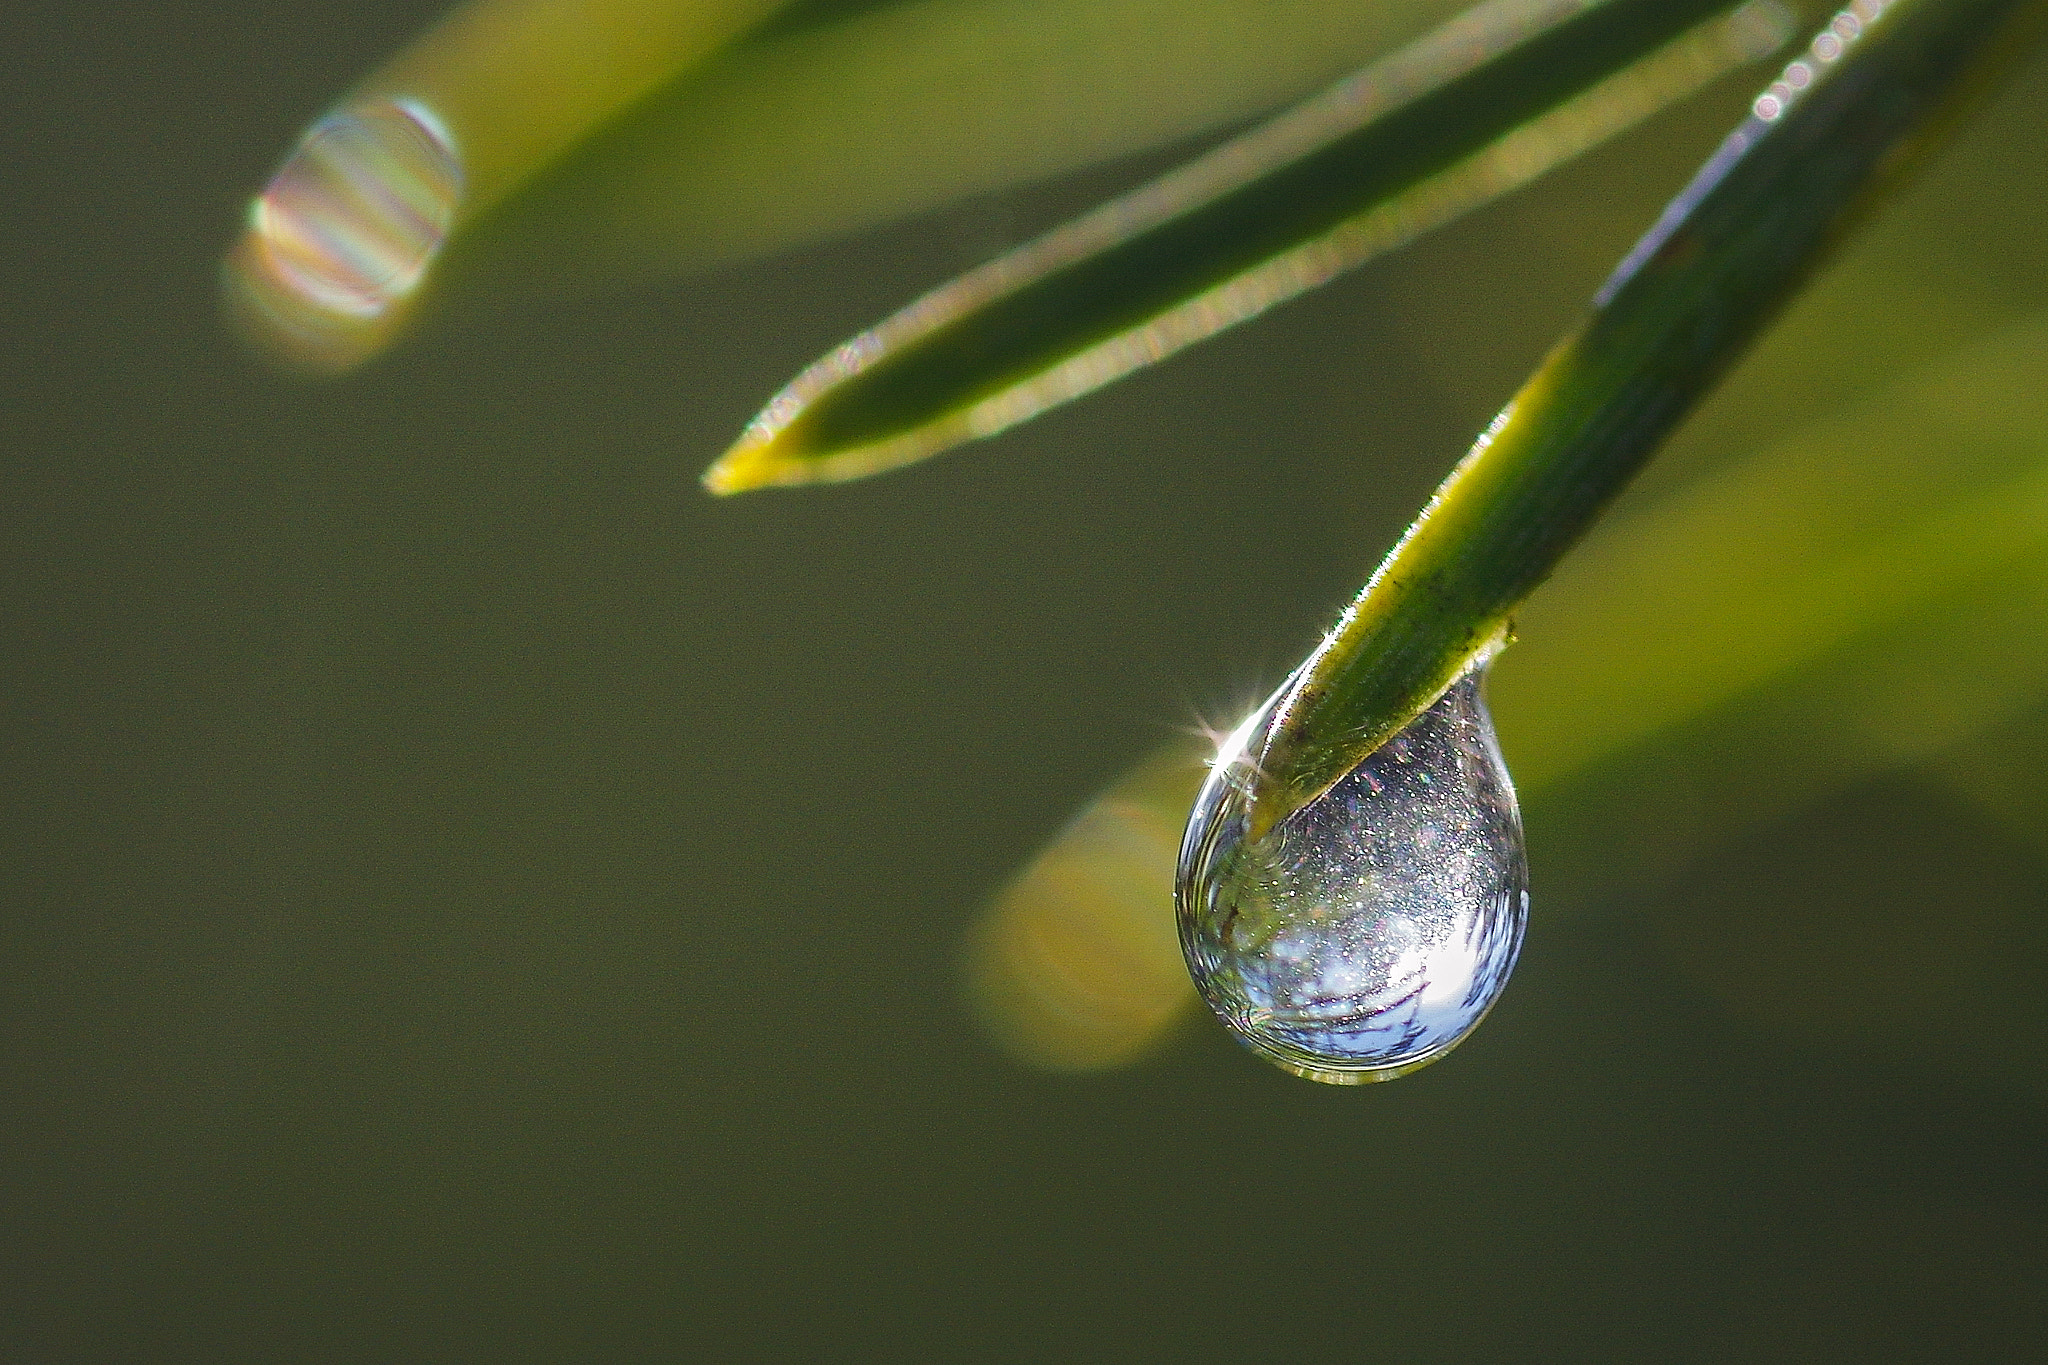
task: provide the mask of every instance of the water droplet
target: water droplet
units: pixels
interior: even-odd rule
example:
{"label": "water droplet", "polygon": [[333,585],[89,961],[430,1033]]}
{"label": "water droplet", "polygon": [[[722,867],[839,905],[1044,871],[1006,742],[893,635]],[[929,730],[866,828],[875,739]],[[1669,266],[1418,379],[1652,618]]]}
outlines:
{"label": "water droplet", "polygon": [[415,100],[369,100],[334,111],[312,126],[251,207],[248,231],[232,266],[237,288],[261,339],[281,349],[288,358],[322,368],[344,368],[375,349],[398,304],[419,286],[450,233],[463,187],[463,169],[447,130],[433,112]]}
{"label": "water droplet", "polygon": [[316,123],[252,207],[252,223],[279,277],[309,301],[352,316],[374,316],[417,285],[448,233],[461,185],[461,167],[439,122],[417,103],[377,101],[340,110]]}
{"label": "water droplet", "polygon": [[1527,913],[1526,864],[1518,808],[1480,691],[1483,669],[1478,667],[1329,791],[1255,840],[1247,839],[1245,781],[1270,704],[1226,750],[1196,802],[1182,850],[1177,898],[1183,951],[1201,994],[1238,1039],[1280,1066],[1310,1079],[1342,1084],[1393,1078],[1440,1057],[1473,1030],[1501,992],[1516,958]]}

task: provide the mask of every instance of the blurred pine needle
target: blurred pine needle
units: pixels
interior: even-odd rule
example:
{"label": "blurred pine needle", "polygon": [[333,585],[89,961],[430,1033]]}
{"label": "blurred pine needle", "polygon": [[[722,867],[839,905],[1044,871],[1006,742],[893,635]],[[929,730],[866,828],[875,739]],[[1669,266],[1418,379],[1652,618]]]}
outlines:
{"label": "blurred pine needle", "polygon": [[[1295,97],[1458,9],[1458,0],[1272,0],[1251,7],[1238,0],[798,0],[613,0],[596,7],[559,0],[473,0],[345,93],[323,120],[400,101],[446,130],[464,182],[460,203],[428,247],[419,285],[369,312],[330,306],[332,290],[304,290],[304,274],[280,270],[260,215],[229,263],[228,306],[254,344],[277,360],[311,372],[344,372],[381,354],[428,315],[471,316],[491,300],[558,298],[767,252],[1198,134]],[[386,269],[383,216],[406,190],[369,162],[322,187],[313,221],[300,224],[340,274]]]}

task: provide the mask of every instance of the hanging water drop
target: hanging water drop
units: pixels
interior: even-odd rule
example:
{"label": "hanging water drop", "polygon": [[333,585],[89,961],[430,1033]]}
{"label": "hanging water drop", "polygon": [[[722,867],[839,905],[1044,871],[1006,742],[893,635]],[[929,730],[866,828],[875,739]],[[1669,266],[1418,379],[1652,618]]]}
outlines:
{"label": "hanging water drop", "polygon": [[1182,945],[1194,980],[1211,1007],[1241,1041],[1288,1071],[1315,1080],[1341,1084],[1390,1079],[1437,1059],[1473,1030],[1498,996],[1515,962],[1527,914],[1526,863],[1516,799],[1480,692],[1483,665],[1465,674],[1433,705],[1327,792],[1256,839],[1248,838],[1246,786],[1270,705],[1227,744],[1194,807],[1183,845],[1176,896]]}

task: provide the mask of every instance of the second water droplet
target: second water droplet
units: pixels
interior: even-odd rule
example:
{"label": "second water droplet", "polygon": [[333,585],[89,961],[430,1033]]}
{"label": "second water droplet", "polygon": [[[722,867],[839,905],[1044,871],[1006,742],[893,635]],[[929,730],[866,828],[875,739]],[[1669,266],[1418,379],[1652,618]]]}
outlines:
{"label": "second water droplet", "polygon": [[1515,963],[1527,914],[1526,863],[1518,808],[1480,691],[1483,669],[1475,667],[1420,716],[1326,793],[1255,839],[1247,838],[1249,757],[1261,749],[1263,717],[1250,723],[1248,740],[1218,763],[1197,801],[1184,842],[1176,897],[1183,948],[1198,988],[1227,1027],[1251,1048],[1296,1074],[1336,1084],[1389,1079],[1428,1064],[1468,1035],[1495,1001]]}
{"label": "second water droplet", "polygon": [[337,111],[316,124],[252,206],[251,225],[279,282],[318,306],[349,316],[372,317],[417,286],[448,233],[462,188],[462,170],[446,132],[431,112],[413,101],[375,101]]}
{"label": "second water droplet", "polygon": [[249,225],[227,266],[227,297],[232,316],[259,345],[290,365],[328,373],[346,371],[385,346],[451,232],[461,200],[465,173],[449,132],[432,111],[415,100],[362,101],[331,113],[315,124],[251,206]]}

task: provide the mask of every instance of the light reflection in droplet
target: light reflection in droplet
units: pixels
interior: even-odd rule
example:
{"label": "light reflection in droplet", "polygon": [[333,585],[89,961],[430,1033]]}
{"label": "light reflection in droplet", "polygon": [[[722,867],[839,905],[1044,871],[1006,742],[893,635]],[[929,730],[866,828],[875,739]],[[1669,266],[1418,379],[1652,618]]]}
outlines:
{"label": "light reflection in droplet", "polygon": [[1289,816],[1258,840],[1249,839],[1245,789],[1258,735],[1218,765],[1197,800],[1182,851],[1177,898],[1182,946],[1196,984],[1223,1022],[1245,1043],[1282,1067],[1311,1079],[1339,1083],[1390,1079],[1433,1061],[1469,1034],[1497,998],[1515,962],[1526,914],[1526,867],[1518,808],[1480,692],[1481,670],[1475,670],[1323,796]]}
{"label": "light reflection in droplet", "polygon": [[323,369],[343,369],[374,350],[398,304],[415,291],[447,239],[462,194],[463,169],[449,133],[432,111],[415,100],[374,100],[344,107],[316,123],[251,206],[248,230],[231,267],[237,300],[258,337],[296,362]]}
{"label": "light reflection in droplet", "polygon": [[[1856,0],[1851,6],[1837,13],[1826,27],[1810,43],[1808,51],[1813,60],[1824,66],[1837,60],[1862,33],[1888,6],[1891,0]],[[1777,80],[1756,97],[1752,107],[1753,116],[1764,122],[1772,122],[1781,116],[1797,94],[1811,85],[1817,74],[1814,64],[1802,57],[1791,61]]]}

